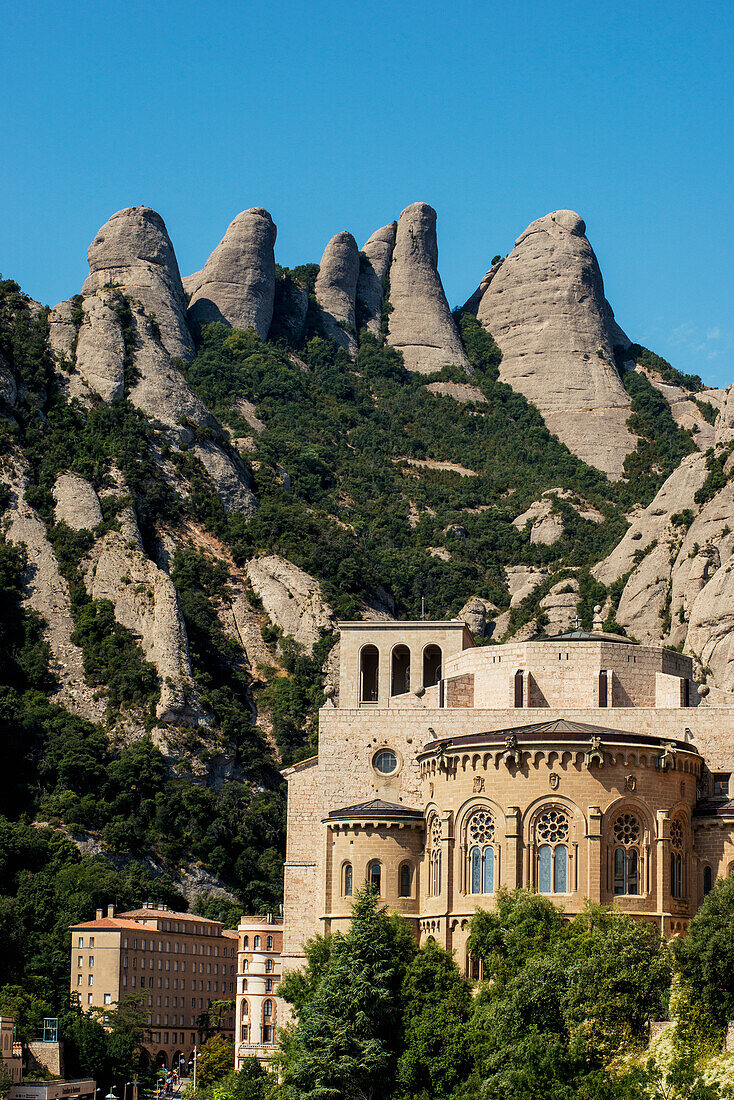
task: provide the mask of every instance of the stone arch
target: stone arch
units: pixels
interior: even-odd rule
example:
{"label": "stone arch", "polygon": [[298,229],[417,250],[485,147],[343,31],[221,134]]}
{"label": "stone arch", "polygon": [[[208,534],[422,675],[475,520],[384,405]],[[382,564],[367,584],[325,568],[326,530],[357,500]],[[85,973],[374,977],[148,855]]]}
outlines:
{"label": "stone arch", "polygon": [[547,809],[552,808],[564,809],[570,814],[570,818],[577,833],[581,830],[585,832],[587,825],[587,819],[583,811],[572,799],[565,795],[556,794],[544,794],[533,800],[525,810],[523,816],[522,831],[524,844],[532,844],[533,838],[533,831],[537,817]]}
{"label": "stone arch", "polygon": [[168,1061],[167,1054],[164,1050],[160,1050],[156,1056],[155,1064],[157,1068],[168,1069]]}
{"label": "stone arch", "polygon": [[390,656],[390,668],[391,672],[390,695],[394,696],[406,694],[410,691],[411,653],[410,648],[405,643],[401,642],[395,644],[392,648]]}
{"label": "stone arch", "polygon": [[380,656],[378,648],[372,643],[366,643],[360,648],[359,659],[360,678],[359,683],[359,703],[377,703],[379,696],[379,672]]}
{"label": "stone arch", "polygon": [[434,643],[429,643],[423,649],[422,657],[423,683],[423,687],[431,687],[438,683],[442,675],[442,671],[443,657],[441,647]]}

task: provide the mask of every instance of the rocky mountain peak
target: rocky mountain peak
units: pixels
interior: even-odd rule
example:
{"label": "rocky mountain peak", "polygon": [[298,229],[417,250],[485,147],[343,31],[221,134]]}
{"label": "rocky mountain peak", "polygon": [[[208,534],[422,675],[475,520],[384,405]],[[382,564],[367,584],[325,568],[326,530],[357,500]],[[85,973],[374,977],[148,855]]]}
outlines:
{"label": "rocky mountain peak", "polygon": [[438,253],[435,210],[425,202],[418,202],[407,207],[400,215],[390,271],[390,302],[392,306],[389,323],[388,343],[402,351],[407,368],[422,373],[433,373],[448,365],[455,365],[471,374],[471,368],[452,317],[437,268]]}
{"label": "rocky mountain peak", "polygon": [[263,208],[255,207],[239,213],[230,224],[223,238],[200,272],[186,280],[186,289],[191,292],[188,315],[192,325],[215,322],[223,322],[242,329],[253,328],[262,341],[266,338],[272,321],[275,289],[275,267],[274,248],[277,230],[269,212]]}
{"label": "rocky mountain peak", "polygon": [[355,303],[360,264],[357,244],[351,233],[343,231],[334,236],[327,245],[322,257],[315,287],[315,294],[322,311],[322,321],[327,334],[352,355],[356,355],[357,345],[355,330]]}
{"label": "rocky mountain peak", "polygon": [[191,360],[194,356],[193,342],[186,321],[186,304],[176,256],[164,222],[158,213],[148,207],[140,206],[117,211],[99,230],[88,250],[90,273],[82,288],[82,295],[87,296],[106,286],[119,287],[123,293],[140,302],[149,316],[154,315],[162,343],[171,356]]}
{"label": "rocky mountain peak", "polygon": [[518,238],[512,252],[494,272],[477,306],[477,318],[492,334],[503,353],[499,376],[538,406],[549,428],[578,456],[617,479],[622,473],[624,457],[635,448],[636,438],[625,425],[630,413],[630,401],[615,365],[615,346],[629,347],[629,341],[617,324],[606,298],[598,262],[587,237],[584,220],[573,210],[557,210],[530,224]]}
{"label": "rocky mountain peak", "polygon": [[395,242],[396,228],[395,223],[391,223],[374,232],[363,246],[357,290],[357,297],[361,304],[365,314],[365,327],[375,338],[380,335],[381,327],[384,280],[389,270]]}

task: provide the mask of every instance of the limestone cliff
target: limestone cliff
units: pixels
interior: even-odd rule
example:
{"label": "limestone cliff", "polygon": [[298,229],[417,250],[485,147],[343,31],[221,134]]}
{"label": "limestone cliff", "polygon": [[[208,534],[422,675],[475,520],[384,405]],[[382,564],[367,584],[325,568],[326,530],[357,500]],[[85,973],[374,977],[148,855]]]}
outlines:
{"label": "limestone cliff", "polygon": [[471,368],[449,308],[438,271],[438,253],[435,210],[426,203],[420,202],[407,207],[400,215],[390,270],[390,303],[392,307],[388,324],[388,343],[402,351],[407,368],[422,373],[435,372],[450,364],[471,374]]}
{"label": "limestone cliff", "polygon": [[361,252],[359,275],[356,294],[364,314],[364,324],[368,332],[377,338],[381,335],[382,317],[382,308],[385,278],[389,271],[395,242],[396,226],[394,222],[377,230],[365,243]]}
{"label": "limestone cliff", "polygon": [[124,209],[113,215],[98,232],[88,250],[90,274],[81,291],[87,296],[106,286],[117,287],[127,296],[141,303],[147,314],[155,318],[163,345],[170,356],[190,360],[194,354],[193,342],[186,321],[186,303],[175,253],[162,218],[150,208],[141,206]]}
{"label": "limestone cliff", "polygon": [[360,266],[359,255],[355,239],[350,233],[343,231],[332,238],[327,245],[322,257],[315,287],[315,295],[321,309],[321,317],[325,332],[353,357],[357,351],[355,303]]}
{"label": "limestone cliff", "polygon": [[261,340],[266,339],[272,319],[275,289],[275,269],[274,248],[277,230],[268,211],[257,207],[242,212],[232,221],[220,243],[208,259],[203,269],[185,281],[185,290],[191,294],[188,315],[192,327],[203,323],[222,322],[241,329],[254,328]]}
{"label": "limestone cliff", "polygon": [[533,222],[517,240],[514,249],[488,281],[477,308],[477,318],[490,331],[503,353],[499,377],[521,392],[540,409],[550,430],[581,458],[619,479],[625,456],[636,447],[636,439],[625,424],[630,414],[630,402],[615,365],[614,346],[630,344],[617,325],[605,296],[599,264],[586,237],[584,221],[573,211],[559,210]]}

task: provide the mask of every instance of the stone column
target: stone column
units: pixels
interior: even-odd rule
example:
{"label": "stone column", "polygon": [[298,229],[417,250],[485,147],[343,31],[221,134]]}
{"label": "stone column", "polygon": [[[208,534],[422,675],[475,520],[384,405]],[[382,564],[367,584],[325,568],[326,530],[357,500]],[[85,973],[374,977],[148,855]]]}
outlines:
{"label": "stone column", "polygon": [[451,937],[449,925],[449,914],[454,910],[455,884],[454,880],[455,868],[455,861],[454,857],[455,845],[453,811],[444,811],[442,815],[441,826],[442,845],[445,865],[445,909],[442,915],[445,921],[444,938],[444,946],[446,950],[451,950]]}
{"label": "stone column", "polygon": [[503,884],[510,890],[523,885],[522,862],[523,858],[520,812],[519,807],[511,806],[505,810],[505,857],[502,863]]}
{"label": "stone column", "polygon": [[587,886],[586,893],[590,900],[596,902],[601,902],[602,874],[602,810],[596,806],[589,806],[589,819],[586,850],[587,866]]}
{"label": "stone column", "polygon": [[661,931],[665,931],[664,918],[670,915],[670,893],[671,889],[670,872],[670,839],[669,835],[670,823],[669,810],[658,810],[656,817],[656,887],[657,909],[661,919]]}

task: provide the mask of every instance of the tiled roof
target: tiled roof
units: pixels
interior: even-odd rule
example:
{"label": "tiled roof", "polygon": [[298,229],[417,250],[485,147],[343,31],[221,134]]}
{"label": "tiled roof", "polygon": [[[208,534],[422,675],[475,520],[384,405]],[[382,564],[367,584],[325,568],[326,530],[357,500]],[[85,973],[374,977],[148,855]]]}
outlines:
{"label": "tiled roof", "polygon": [[464,745],[478,743],[500,743],[510,736],[516,737],[518,741],[557,740],[577,740],[598,737],[603,741],[632,743],[659,747],[671,740],[677,747],[697,754],[697,750],[692,743],[667,737],[663,738],[648,734],[636,733],[564,719],[557,719],[539,723],[529,724],[476,734],[470,734],[446,738],[440,738],[427,743],[423,752],[431,752],[437,745],[442,744],[447,748],[458,748]]}
{"label": "tiled roof", "polygon": [[361,817],[423,819],[423,812],[403,805],[390,803],[380,799],[375,799],[366,802],[331,811],[328,815],[328,819],[357,818]]}
{"label": "tiled roof", "polygon": [[139,930],[142,926],[134,921],[115,918],[104,917],[100,919],[81,923],[69,926],[71,929],[107,930],[117,930],[125,928]]}
{"label": "tiled roof", "polygon": [[177,920],[191,920],[197,923],[222,924],[221,922],[191,913],[173,911],[166,909],[142,908],[130,911],[119,914],[121,918],[140,918],[153,917]]}

